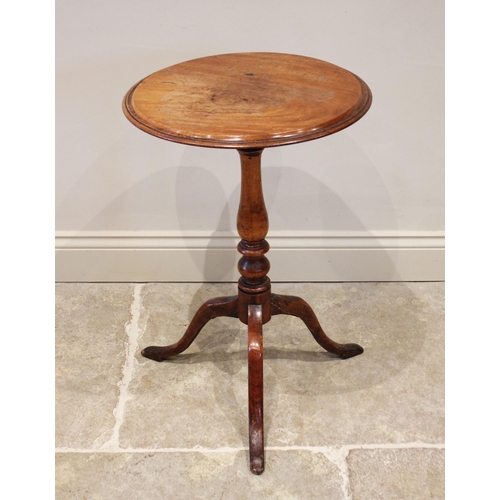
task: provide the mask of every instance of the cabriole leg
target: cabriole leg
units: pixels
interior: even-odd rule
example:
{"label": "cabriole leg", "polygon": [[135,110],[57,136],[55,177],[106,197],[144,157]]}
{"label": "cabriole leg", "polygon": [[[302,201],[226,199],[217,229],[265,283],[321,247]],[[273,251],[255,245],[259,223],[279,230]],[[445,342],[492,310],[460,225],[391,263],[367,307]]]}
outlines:
{"label": "cabriole leg", "polygon": [[323,330],[314,312],[307,302],[300,297],[284,295],[271,294],[271,315],[285,314],[299,317],[306,325],[319,345],[329,352],[337,355],[344,359],[346,359],[360,354],[364,351],[362,347],[354,343],[346,344],[340,344],[335,342],[328,337]]}
{"label": "cabriole leg", "polygon": [[165,347],[153,346],[146,347],[141,353],[144,357],[157,361],[162,361],[181,353],[188,348],[195,339],[201,330],[211,319],[222,316],[234,317],[238,318],[238,299],[236,295],[229,297],[220,297],[211,299],[207,301],[199,308],[181,339],[176,343]]}
{"label": "cabriole leg", "polygon": [[248,384],[249,406],[249,434],[250,466],[251,472],[255,474],[261,474],[264,470],[264,431],[263,420],[264,416],[263,405],[263,351],[262,328],[262,305],[250,305],[248,308]]}

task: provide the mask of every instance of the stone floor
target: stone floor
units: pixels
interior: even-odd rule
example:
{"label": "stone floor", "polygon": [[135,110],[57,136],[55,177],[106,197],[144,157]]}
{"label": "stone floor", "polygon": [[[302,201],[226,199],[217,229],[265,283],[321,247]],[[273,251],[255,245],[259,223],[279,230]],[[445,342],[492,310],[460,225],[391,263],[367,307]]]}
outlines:
{"label": "stone floor", "polygon": [[246,329],[237,319],[217,318],[207,324],[188,351],[167,362],[159,363],[140,357],[142,347],[176,342],[200,304],[212,296],[235,295],[235,284],[120,284],[57,284],[56,289],[56,499],[74,499],[283,499],[396,500],[444,499],[444,283],[355,283],[273,284],[273,292],[302,296],[314,309],[326,332],[336,341],[360,343],[366,351],[360,356],[343,361],[321,350],[299,318],[278,315],[264,326],[266,471],[260,477],[249,473],[248,448]]}

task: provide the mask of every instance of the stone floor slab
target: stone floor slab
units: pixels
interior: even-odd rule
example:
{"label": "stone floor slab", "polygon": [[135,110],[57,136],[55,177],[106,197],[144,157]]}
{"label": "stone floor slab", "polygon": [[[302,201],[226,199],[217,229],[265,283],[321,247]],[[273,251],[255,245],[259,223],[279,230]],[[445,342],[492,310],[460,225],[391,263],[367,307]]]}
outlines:
{"label": "stone floor slab", "polygon": [[[277,316],[264,326],[265,412],[266,446],[330,446],[367,443],[444,442],[444,283],[315,283],[311,284],[274,284],[274,292],[301,296],[311,304],[327,333],[338,342],[357,342],[365,348],[363,355],[343,361],[325,352],[314,340],[302,321],[295,317]],[[248,438],[247,395],[246,327],[236,319],[218,318],[209,323],[186,352],[166,362],[158,363],[137,356],[138,365],[129,392],[133,397],[127,404],[124,422],[120,432],[120,444],[125,447],[155,448],[201,446],[246,446]],[[201,303],[213,296],[235,294],[235,286],[231,284],[150,284],[145,286],[143,304],[149,319],[141,345],[165,345],[178,340]]]}
{"label": "stone floor slab", "polygon": [[444,483],[444,450],[440,449],[376,449],[372,450],[352,450],[347,458],[349,469],[350,484],[352,495],[352,500],[425,500],[429,499],[438,500],[444,500],[445,496]]}
{"label": "stone floor slab", "polygon": [[[410,443],[442,444],[444,440],[444,283],[349,283],[273,284],[273,292],[301,296],[310,303],[328,335],[338,342],[357,342],[365,348],[363,355],[343,361],[323,351],[298,317],[278,316],[264,326],[265,440],[267,461],[265,474],[256,478],[248,471],[248,451],[216,453],[198,448],[248,447],[246,326],[231,318],[218,318],[208,323],[187,352],[161,364],[141,357],[140,349],[150,344],[163,345],[178,341],[199,306],[210,297],[236,294],[235,284],[58,284],[56,290],[56,445],[62,453],[57,456],[57,498],[248,498],[347,498],[347,462],[353,500],[372,498],[443,498],[444,450],[404,447]],[[126,325],[131,321],[134,296],[140,289],[141,303],[135,363],[125,356],[129,345]],[[287,448],[313,446],[334,448],[353,445],[343,472],[321,453]],[[94,452],[110,438],[114,428],[119,431],[108,449]],[[113,413],[119,400],[124,410],[122,425]],[[130,379],[123,385],[124,366],[131,368]],[[69,454],[67,447],[80,452]]]}
{"label": "stone floor slab", "polygon": [[400,443],[420,441],[431,443],[444,443],[444,285],[440,283],[357,283],[347,284],[276,285],[276,289],[303,297],[310,302],[328,335],[340,342],[357,342],[365,348],[362,355],[346,360],[336,359],[318,347],[299,319],[292,317],[278,317],[270,322],[265,335],[265,356],[268,370],[266,383],[268,443],[274,445],[337,445],[353,443]]}
{"label": "stone floor slab", "polygon": [[248,469],[247,453],[242,451],[236,452],[203,453],[192,452],[145,453],[106,453],[88,454],[65,453],[56,455],[56,500],[109,500],[146,499],[150,500],[181,499],[189,500],[198,499],[271,499],[286,500],[321,499],[341,500],[345,498],[342,490],[343,482],[337,467],[322,454],[305,451],[269,451],[266,455],[267,463],[266,472],[260,476],[252,475]]}
{"label": "stone floor slab", "polygon": [[[125,448],[156,448],[201,446],[215,448],[222,446],[242,447],[248,442],[246,348],[242,343],[246,343],[245,330],[236,318],[217,318],[207,324],[193,344],[185,353],[168,361],[160,363],[146,359],[137,353],[137,363],[134,376],[129,388],[130,399],[127,403],[124,420],[120,432],[120,445]],[[235,286],[230,284],[207,285],[193,284],[147,284],[143,291],[143,306],[148,315],[146,330],[140,341],[142,347],[152,344],[163,345],[176,342],[184,332],[198,306],[211,297],[235,293]]]}
{"label": "stone floor slab", "polygon": [[89,448],[110,438],[115,422],[113,412],[118,400],[119,391],[118,384],[121,380],[126,348],[127,337],[125,326],[131,317],[130,308],[132,303],[134,286],[129,284],[56,284],[56,406],[55,415],[57,447]]}

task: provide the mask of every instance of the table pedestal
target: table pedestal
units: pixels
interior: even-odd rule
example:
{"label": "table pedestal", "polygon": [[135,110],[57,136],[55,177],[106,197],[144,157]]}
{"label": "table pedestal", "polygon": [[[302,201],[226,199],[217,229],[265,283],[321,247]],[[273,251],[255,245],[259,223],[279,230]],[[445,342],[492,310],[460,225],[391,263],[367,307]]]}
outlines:
{"label": "table pedestal", "polygon": [[263,351],[262,326],[271,320],[272,316],[282,314],[297,316],[302,319],[320,346],[344,359],[363,353],[363,348],[356,344],[339,344],[330,339],[324,332],[311,307],[300,297],[272,294],[270,278],[266,277],[271,265],[265,254],[269,249],[269,245],[265,239],[268,231],[268,218],[263,195],[261,173],[261,156],[263,149],[239,149],[241,164],[241,193],[237,221],[237,227],[241,240],[237,248],[242,255],[237,267],[242,277],[238,280],[238,295],[227,297],[220,297],[208,300],[199,308],[181,339],[177,343],[164,347],[152,346],[144,348],[142,355],[153,360],[162,361],[181,353],[189,347],[206,323],[214,318],[222,316],[239,318],[241,322],[248,325],[248,373],[250,469],[255,474],[261,474],[264,470],[263,381]]}

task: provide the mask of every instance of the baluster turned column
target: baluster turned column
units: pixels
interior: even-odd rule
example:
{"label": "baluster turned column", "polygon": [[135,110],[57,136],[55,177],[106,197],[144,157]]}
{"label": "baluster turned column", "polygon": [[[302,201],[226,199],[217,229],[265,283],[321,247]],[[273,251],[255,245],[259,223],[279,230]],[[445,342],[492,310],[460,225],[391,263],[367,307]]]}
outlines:
{"label": "baluster turned column", "polygon": [[261,160],[262,148],[254,150],[239,150],[241,165],[241,190],[240,201],[237,219],[237,229],[241,240],[237,248],[242,255],[238,263],[238,269],[241,275],[238,283],[239,293],[239,318],[243,323],[248,324],[248,305],[262,305],[262,314],[263,324],[271,319],[271,283],[267,275],[271,265],[265,254],[269,249],[269,245],[265,238],[269,227],[267,211],[265,205],[262,187],[261,168]]}

